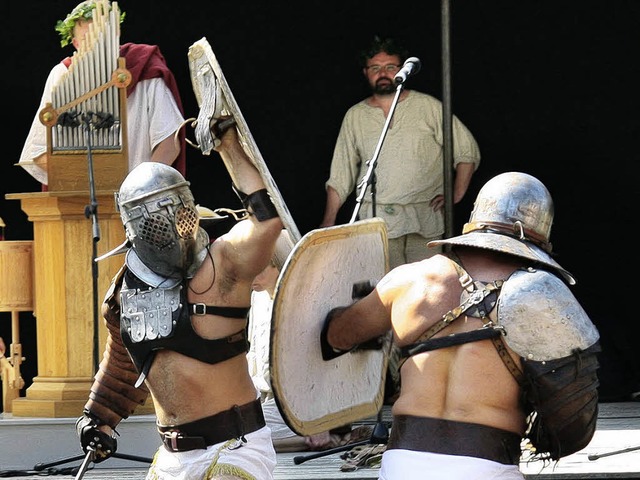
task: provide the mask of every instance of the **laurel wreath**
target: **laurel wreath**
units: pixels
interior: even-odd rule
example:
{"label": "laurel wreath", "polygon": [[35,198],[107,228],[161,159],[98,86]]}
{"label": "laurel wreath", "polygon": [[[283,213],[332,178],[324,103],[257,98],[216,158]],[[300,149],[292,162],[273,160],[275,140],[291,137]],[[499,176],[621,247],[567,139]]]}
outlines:
{"label": "laurel wreath", "polygon": [[[93,14],[96,4],[96,0],[87,0],[77,5],[67,16],[64,20],[60,20],[56,23],[55,30],[59,33],[61,40],[61,46],[64,47],[72,42],[73,36],[73,32],[75,25],[78,20],[93,20]],[[121,12],[120,19],[120,23],[124,22],[125,12]]]}

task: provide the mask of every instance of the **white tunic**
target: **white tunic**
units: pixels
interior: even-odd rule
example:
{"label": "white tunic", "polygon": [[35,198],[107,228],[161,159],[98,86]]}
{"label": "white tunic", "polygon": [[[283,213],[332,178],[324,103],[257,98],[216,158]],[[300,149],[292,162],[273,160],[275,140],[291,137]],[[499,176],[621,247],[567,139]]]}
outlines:
{"label": "white tunic", "polygon": [[[184,120],[171,92],[161,78],[154,78],[138,82],[132,94],[127,97],[127,119],[129,166],[129,171],[141,162],[150,160],[153,149],[162,141],[179,129]],[[38,114],[51,100],[51,93],[55,85],[59,83],[67,71],[67,67],[62,63],[58,63],[51,71],[47,79],[41,100],[26,140],[18,163],[38,181],[48,185],[47,172],[44,168],[33,163],[34,159],[46,153],[46,127],[40,122]]]}

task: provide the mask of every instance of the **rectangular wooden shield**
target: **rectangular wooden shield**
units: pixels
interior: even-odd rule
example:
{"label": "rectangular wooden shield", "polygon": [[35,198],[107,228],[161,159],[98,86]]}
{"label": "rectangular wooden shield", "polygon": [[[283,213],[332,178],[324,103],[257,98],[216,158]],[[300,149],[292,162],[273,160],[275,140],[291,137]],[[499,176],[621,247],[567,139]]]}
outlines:
{"label": "rectangular wooden shield", "polygon": [[210,121],[219,119],[221,115],[232,116],[235,120],[243,148],[260,173],[269,194],[285,227],[294,242],[300,239],[300,233],[260,152],[221,69],[217,59],[207,39],[204,37],[189,47],[188,56],[192,84],[200,110],[199,115],[195,123],[195,133],[198,144],[204,155],[209,155],[213,147],[214,139],[210,136]]}
{"label": "rectangular wooden shield", "polygon": [[285,421],[293,431],[301,435],[311,435],[375,415],[382,408],[386,370],[391,339],[388,335],[381,350],[354,351],[328,361],[323,361],[320,345],[320,334],[326,315],[332,308],[352,304],[353,286],[367,281],[375,286],[388,270],[388,253],[386,224],[379,217],[342,225],[313,230],[302,237],[292,250],[280,274],[275,292],[271,328],[270,359],[271,383],[276,401]]}

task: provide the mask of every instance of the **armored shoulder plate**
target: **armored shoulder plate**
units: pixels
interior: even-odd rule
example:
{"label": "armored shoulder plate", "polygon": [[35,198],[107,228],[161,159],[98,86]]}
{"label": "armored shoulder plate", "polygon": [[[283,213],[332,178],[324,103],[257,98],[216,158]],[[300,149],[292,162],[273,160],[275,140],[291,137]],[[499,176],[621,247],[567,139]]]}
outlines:
{"label": "armored shoulder plate", "polygon": [[562,280],[550,272],[530,268],[525,270],[518,270],[504,283],[498,302],[498,323],[505,328],[506,335],[504,339],[510,348],[526,360],[545,361],[561,358],[569,355],[576,349],[585,349],[594,344],[599,338],[599,334],[595,326],[568,287]]}

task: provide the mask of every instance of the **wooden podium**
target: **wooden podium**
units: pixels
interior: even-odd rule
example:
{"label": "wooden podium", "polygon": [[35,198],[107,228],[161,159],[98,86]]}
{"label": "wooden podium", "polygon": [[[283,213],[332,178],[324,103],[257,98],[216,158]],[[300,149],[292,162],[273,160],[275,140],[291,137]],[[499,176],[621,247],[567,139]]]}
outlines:
{"label": "wooden podium", "polygon": [[[5,198],[20,200],[22,209],[33,224],[34,313],[36,321],[38,358],[37,375],[23,397],[14,399],[12,407],[14,417],[75,417],[81,415],[93,380],[93,285],[92,264],[93,246],[92,219],[85,216],[85,207],[90,204],[89,192],[35,192],[33,193],[7,194]],[[113,191],[96,191],[100,237],[97,243],[98,257],[124,242],[124,229],[115,205]],[[113,277],[125,259],[120,255],[101,261],[98,265],[98,298],[101,303]],[[106,328],[99,310],[100,355],[106,340]]]}
{"label": "wooden podium", "polygon": [[[85,101],[95,96],[106,95],[111,89],[118,105],[114,133],[108,134],[90,129],[92,140],[78,141],[78,134],[84,131],[77,125],[58,125],[57,118],[72,107],[82,110],[84,105],[75,100],[56,109],[49,103],[38,115],[46,128],[47,152],[33,161],[48,171],[48,188],[46,192],[7,194],[5,198],[20,200],[22,209],[33,224],[34,312],[36,323],[38,358],[38,372],[25,396],[13,400],[13,416],[44,417],[79,417],[87,400],[94,373],[93,343],[94,333],[93,251],[94,247],[92,191],[96,202],[99,236],[96,246],[98,257],[125,242],[124,229],[115,205],[114,195],[128,171],[126,88],[131,79],[123,58],[118,58],[118,68],[107,83],[91,85],[97,87],[80,98]],[[122,265],[124,256],[115,256],[98,263],[98,317],[101,360],[107,333],[101,313],[101,303],[113,277]],[[71,147],[53,142],[54,130],[58,142],[68,139],[73,140]],[[109,147],[96,140],[108,139]]]}

